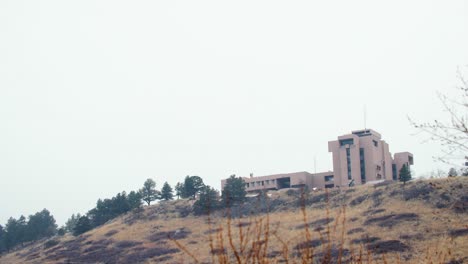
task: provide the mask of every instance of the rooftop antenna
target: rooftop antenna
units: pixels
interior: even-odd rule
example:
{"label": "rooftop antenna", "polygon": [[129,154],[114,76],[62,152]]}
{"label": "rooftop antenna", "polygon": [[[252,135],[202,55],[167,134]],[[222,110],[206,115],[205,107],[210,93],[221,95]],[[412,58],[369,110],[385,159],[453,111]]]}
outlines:
{"label": "rooftop antenna", "polygon": [[368,129],[367,128],[366,121],[367,123],[367,113],[366,106],[364,103],[363,115],[364,113],[364,130]]}
{"label": "rooftop antenna", "polygon": [[314,174],[317,174],[316,165],[316,156],[314,156]]}

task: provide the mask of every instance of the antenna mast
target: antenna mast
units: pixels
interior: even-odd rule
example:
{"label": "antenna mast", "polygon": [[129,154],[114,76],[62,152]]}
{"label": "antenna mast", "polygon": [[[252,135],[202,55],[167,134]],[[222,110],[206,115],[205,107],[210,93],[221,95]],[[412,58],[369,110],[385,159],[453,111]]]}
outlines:
{"label": "antenna mast", "polygon": [[314,156],[314,174],[318,173],[317,172],[316,167],[316,156]]}
{"label": "antenna mast", "polygon": [[366,125],[367,119],[367,114],[366,105],[364,105],[364,111],[363,109],[364,119],[364,128],[366,131],[367,127],[367,123]]}

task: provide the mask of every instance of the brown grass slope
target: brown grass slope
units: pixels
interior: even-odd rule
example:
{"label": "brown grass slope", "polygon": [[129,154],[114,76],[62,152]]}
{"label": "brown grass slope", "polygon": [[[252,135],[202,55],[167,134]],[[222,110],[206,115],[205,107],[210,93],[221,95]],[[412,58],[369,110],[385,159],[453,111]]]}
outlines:
{"label": "brown grass slope", "polygon": [[[89,232],[76,237],[68,235],[38,242],[0,257],[0,263],[453,263],[468,263],[468,176],[434,180],[412,181],[404,187],[399,183],[390,183],[373,186],[363,186],[347,189],[302,193],[296,190],[273,192],[268,197],[252,198],[244,205],[230,210],[199,217],[190,214],[191,201],[183,200],[165,202],[125,215]],[[59,243],[55,245],[50,240],[54,240]]]}

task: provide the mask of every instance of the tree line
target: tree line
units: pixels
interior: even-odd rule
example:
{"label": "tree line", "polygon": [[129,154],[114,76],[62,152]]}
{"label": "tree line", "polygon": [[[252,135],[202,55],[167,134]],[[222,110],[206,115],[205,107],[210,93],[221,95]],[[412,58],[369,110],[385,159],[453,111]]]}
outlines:
{"label": "tree line", "polygon": [[48,237],[55,235],[58,232],[56,222],[54,218],[47,209],[43,209],[43,210],[32,215],[27,218],[22,215],[17,219],[10,217],[4,227],[0,224],[0,254],[10,250],[19,245],[23,245],[26,243]]}
{"label": "tree line", "polygon": [[132,191],[127,194],[125,191],[118,193],[113,198],[100,199],[96,202],[96,206],[83,215],[79,214],[74,214],[68,219],[63,227],[58,228],[54,218],[46,208],[42,211],[28,217],[21,216],[17,219],[10,217],[5,226],[0,225],[0,254],[10,250],[19,245],[24,245],[25,243],[57,235],[63,235],[68,232],[76,236],[102,225],[111,220],[130,211],[141,208],[144,202],[149,206],[153,202],[159,200],[165,201],[182,198],[196,200],[193,206],[193,213],[197,215],[206,214],[213,211],[245,200],[246,193],[244,180],[240,177],[233,175],[227,180],[220,196],[218,191],[212,187],[204,183],[202,178],[198,176],[186,176],[183,182],[177,183],[173,189],[166,181],[160,190],[156,189],[156,185],[155,181],[151,179],[147,179],[144,183],[142,188],[136,191]]}

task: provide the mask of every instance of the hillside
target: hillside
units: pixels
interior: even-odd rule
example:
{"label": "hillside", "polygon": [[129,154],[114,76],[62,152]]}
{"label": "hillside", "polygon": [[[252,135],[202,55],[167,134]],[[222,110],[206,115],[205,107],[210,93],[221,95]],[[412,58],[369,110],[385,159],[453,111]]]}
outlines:
{"label": "hillside", "polygon": [[311,192],[303,196],[298,190],[285,190],[250,199],[246,204],[231,211],[217,212],[208,216],[192,216],[191,211],[191,201],[181,200],[160,203],[119,217],[98,228],[77,237],[67,235],[37,242],[0,257],[0,263],[197,263],[294,263],[337,263],[341,260],[346,263],[468,263],[468,177],[451,178],[408,182],[405,187],[400,183],[385,183],[374,186],[361,186],[348,189]]}

